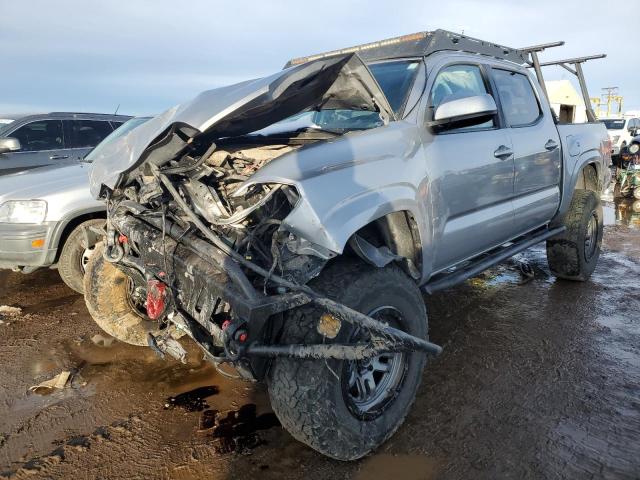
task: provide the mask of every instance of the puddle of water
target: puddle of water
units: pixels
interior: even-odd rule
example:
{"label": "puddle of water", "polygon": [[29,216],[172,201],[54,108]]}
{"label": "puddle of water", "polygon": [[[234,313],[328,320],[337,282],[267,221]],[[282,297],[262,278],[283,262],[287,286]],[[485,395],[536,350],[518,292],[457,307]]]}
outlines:
{"label": "puddle of water", "polygon": [[201,431],[211,435],[214,440],[214,448],[219,453],[243,453],[253,449],[265,443],[258,432],[281,425],[273,411],[257,415],[257,404],[246,404],[238,409],[225,412],[219,412],[215,410],[206,410],[202,415],[200,421]]}
{"label": "puddle of water", "polygon": [[640,229],[640,200],[637,200],[624,198],[622,199],[615,199],[615,201],[603,201],[603,220],[605,225],[621,225],[636,229]]}
{"label": "puddle of water", "polygon": [[198,411],[199,412],[209,408],[207,401],[207,398],[211,397],[219,393],[219,387],[211,385],[213,386],[203,386],[168,398],[164,406],[165,409],[171,409],[178,407],[187,411],[192,412]]}

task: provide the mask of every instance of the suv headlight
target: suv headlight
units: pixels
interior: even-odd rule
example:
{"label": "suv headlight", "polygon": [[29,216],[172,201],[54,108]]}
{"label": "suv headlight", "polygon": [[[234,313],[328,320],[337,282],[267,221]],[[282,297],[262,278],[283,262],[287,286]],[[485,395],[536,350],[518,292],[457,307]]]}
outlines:
{"label": "suv headlight", "polygon": [[0,205],[0,223],[20,223],[31,224],[43,222],[45,218],[47,209],[47,202],[43,200],[16,200],[14,201],[8,201]]}

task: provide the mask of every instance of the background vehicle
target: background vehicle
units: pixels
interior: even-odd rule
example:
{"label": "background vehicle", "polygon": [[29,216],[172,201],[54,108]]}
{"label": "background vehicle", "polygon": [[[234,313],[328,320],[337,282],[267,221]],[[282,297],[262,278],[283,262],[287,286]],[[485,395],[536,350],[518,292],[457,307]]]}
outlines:
{"label": "background vehicle", "polygon": [[127,116],[84,113],[73,113],[61,112],[35,115],[17,116],[1,115],[0,132],[0,176],[32,168],[72,161],[83,157],[108,135],[131,117]]}
{"label": "background vehicle", "polygon": [[636,137],[621,151],[620,158],[616,168],[614,194],[614,198],[629,197],[633,197],[640,201],[640,139]]}
{"label": "background vehicle", "polygon": [[605,118],[600,120],[606,127],[612,143],[612,155],[616,156],[620,154],[622,149],[631,143],[632,138],[640,133],[640,118]]}
{"label": "background vehicle", "polygon": [[[273,408],[290,434],[324,454],[344,461],[362,457],[387,439],[399,427],[413,402],[428,354],[437,355],[442,348],[428,341],[427,317],[421,293],[448,288],[545,239],[550,269],[559,278],[584,281],[593,273],[599,255],[603,224],[599,194],[610,181],[608,136],[603,124],[556,125],[543,89],[526,67],[540,67],[533,49],[517,50],[438,30],[289,61],[286,69],[271,76],[202,93],[191,102],[170,110],[114,142],[105,141],[92,159],[91,192],[108,201],[109,215],[103,243],[91,259],[85,277],[85,297],[89,311],[102,328],[119,339],[183,359],[186,353],[174,339],[176,332],[187,332],[214,364],[233,365],[243,378],[266,380]],[[573,63],[581,76],[583,58],[559,63]],[[300,115],[292,123],[284,120],[308,111],[306,127]]]}
{"label": "background vehicle", "polygon": [[[27,274],[41,267],[57,267],[62,278],[69,287],[82,294],[84,269],[95,245],[95,235],[88,228],[104,225],[106,213],[104,203],[93,198],[89,190],[88,163],[75,160],[62,165],[56,165],[0,176],[0,268],[19,270]],[[135,117],[110,135],[115,138],[148,119]]]}

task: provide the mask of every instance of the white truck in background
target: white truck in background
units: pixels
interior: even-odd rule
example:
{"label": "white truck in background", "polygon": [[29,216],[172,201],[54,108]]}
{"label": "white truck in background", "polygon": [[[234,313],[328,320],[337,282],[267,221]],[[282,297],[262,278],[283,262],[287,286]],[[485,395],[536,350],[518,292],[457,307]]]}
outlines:
{"label": "white truck in background", "polygon": [[605,124],[612,145],[612,156],[618,156],[623,148],[629,145],[634,137],[640,133],[640,118],[633,117],[629,118],[616,118],[615,117],[598,119]]}

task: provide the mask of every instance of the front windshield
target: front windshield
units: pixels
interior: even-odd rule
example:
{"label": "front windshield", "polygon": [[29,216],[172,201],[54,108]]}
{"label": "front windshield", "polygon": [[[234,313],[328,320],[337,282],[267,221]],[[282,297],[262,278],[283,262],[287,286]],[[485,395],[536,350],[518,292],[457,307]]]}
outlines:
{"label": "front windshield", "polygon": [[95,147],[84,157],[83,161],[91,162],[98,156],[105,146],[111,143],[136,127],[144,123],[150,119],[150,117],[137,117],[129,120],[111,133],[100,143]]}
{"label": "front windshield", "polygon": [[623,119],[604,119],[600,121],[605,124],[607,130],[621,130],[624,128],[625,124],[625,120]]}
{"label": "front windshield", "polygon": [[403,60],[401,61],[390,61],[369,65],[369,69],[380,86],[394,112],[398,115],[401,114],[417,73],[419,64],[418,61],[413,60],[409,61]]}
{"label": "front windshield", "polygon": [[[270,135],[288,132],[295,132],[309,130],[319,130],[337,133],[375,128],[384,124],[378,112],[362,110],[337,109],[333,110],[308,111],[296,114],[281,121],[253,133],[255,135]],[[381,88],[394,112],[400,117],[417,72],[419,63],[415,60],[403,61],[392,61],[369,65],[371,72]]]}
{"label": "front windshield", "polygon": [[9,128],[14,121],[15,120],[9,119],[0,118],[0,137],[4,136],[4,132],[9,130]]}

